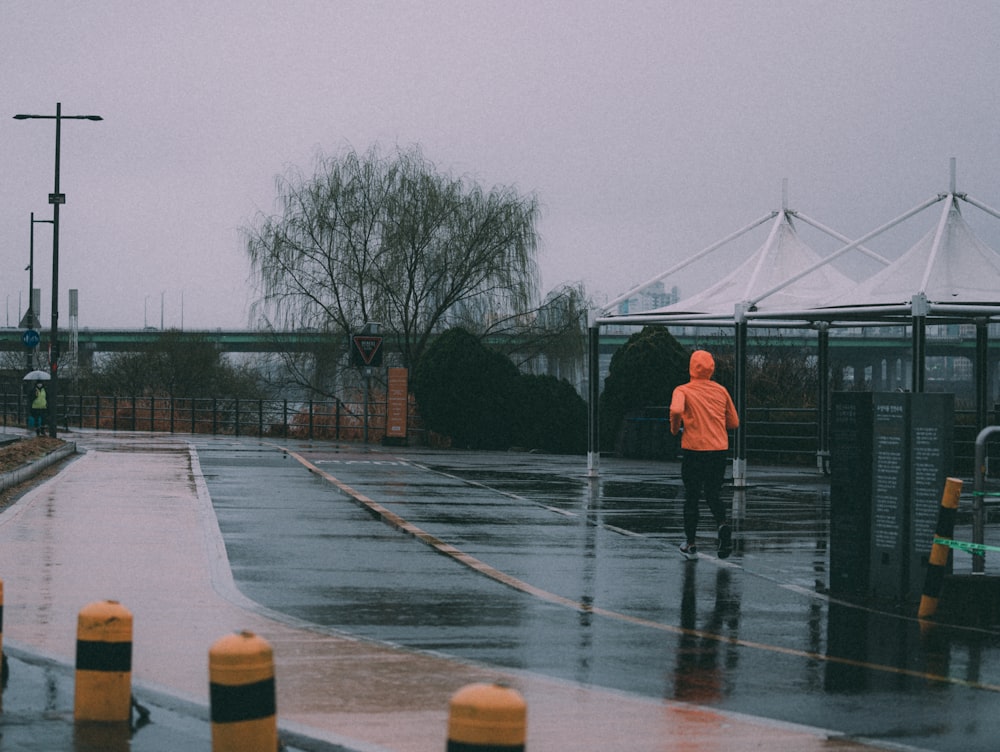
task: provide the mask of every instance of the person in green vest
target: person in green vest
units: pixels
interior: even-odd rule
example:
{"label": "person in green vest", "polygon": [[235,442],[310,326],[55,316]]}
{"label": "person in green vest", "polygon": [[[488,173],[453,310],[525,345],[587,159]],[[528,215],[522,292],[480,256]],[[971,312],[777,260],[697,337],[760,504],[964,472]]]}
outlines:
{"label": "person in green vest", "polygon": [[35,383],[34,395],[31,405],[31,411],[32,421],[36,431],[36,435],[40,436],[44,434],[44,423],[47,410],[47,400],[45,388],[40,380]]}

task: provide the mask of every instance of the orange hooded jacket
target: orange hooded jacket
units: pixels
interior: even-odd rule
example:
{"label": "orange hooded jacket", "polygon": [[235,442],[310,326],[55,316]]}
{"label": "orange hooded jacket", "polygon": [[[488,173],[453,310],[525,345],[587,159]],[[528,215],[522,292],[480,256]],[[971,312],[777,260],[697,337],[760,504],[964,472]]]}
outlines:
{"label": "orange hooded jacket", "polygon": [[708,351],[697,350],[691,354],[689,369],[691,381],[674,389],[670,406],[670,423],[671,433],[676,435],[683,425],[681,444],[683,449],[698,451],[718,451],[728,449],[728,431],[739,426],[739,418],[729,392],[721,385],[711,380],[715,367],[714,359]]}

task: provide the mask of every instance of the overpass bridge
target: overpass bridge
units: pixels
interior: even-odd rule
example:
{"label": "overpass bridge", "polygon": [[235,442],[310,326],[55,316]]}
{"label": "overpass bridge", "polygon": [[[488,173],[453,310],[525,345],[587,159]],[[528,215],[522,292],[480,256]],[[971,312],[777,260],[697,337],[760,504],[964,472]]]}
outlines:
{"label": "overpass bridge", "polygon": [[[135,352],[149,348],[168,336],[182,343],[210,341],[223,351],[244,353],[288,351],[307,352],[321,347],[346,346],[345,334],[303,330],[287,332],[255,330],[211,329],[163,330],[147,327],[142,329],[102,328],[84,328],[74,332],[64,329],[59,330],[60,349],[66,351],[73,336],[77,338],[79,349],[94,352]],[[841,351],[895,350],[909,348],[910,334],[899,326],[891,334],[884,331],[893,327],[878,327],[882,330],[875,333],[859,333],[854,330],[839,330],[831,333],[830,342],[832,348]],[[782,330],[777,336],[772,329],[756,336],[772,346],[794,348],[815,347],[816,335],[809,330]],[[966,337],[959,334],[928,336],[928,344],[948,354],[959,355],[975,351],[975,331],[970,331]],[[715,335],[709,328],[693,332],[685,331],[696,327],[670,327],[675,337],[685,346],[693,346],[700,342],[725,339],[727,335],[723,333]],[[0,351],[23,351],[22,328],[0,327]],[[601,332],[602,350],[613,351],[625,343],[630,334]],[[49,339],[48,330],[41,330],[43,348]],[[989,344],[1000,352],[1000,339]],[[586,341],[586,332],[580,339]]]}
{"label": "overpass bridge", "polygon": [[[179,344],[210,342],[221,352],[242,353],[293,352],[316,353],[346,345],[344,335],[312,331],[278,332],[216,329],[204,330],[160,330],[150,327],[142,329],[86,328],[78,330],[59,329],[59,351],[64,354],[77,353],[81,365],[88,365],[98,353],[141,352],[155,346],[166,336]],[[0,327],[0,352],[24,352],[26,348],[21,339],[24,329]],[[48,330],[42,330],[40,347],[44,352],[50,340]]]}

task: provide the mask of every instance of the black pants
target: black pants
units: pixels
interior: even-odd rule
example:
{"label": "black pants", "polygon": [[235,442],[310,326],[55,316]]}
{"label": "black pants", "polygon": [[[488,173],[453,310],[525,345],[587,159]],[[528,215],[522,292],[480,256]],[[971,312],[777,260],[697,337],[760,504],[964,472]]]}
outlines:
{"label": "black pants", "polygon": [[702,494],[718,526],[726,521],[726,514],[720,497],[728,453],[727,451],[700,451],[684,450],[682,460],[682,478],[685,494],[683,518],[685,535],[688,542],[694,542],[699,520],[699,501]]}

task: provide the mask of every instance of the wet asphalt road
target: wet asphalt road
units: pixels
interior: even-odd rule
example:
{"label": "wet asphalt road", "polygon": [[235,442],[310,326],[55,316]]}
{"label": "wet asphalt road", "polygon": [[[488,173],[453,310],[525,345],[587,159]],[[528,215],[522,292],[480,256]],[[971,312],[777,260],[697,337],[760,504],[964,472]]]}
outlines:
{"label": "wet asphalt road", "polygon": [[[707,512],[703,516],[702,560],[687,563],[676,551],[682,523],[678,464],[603,460],[600,482],[587,481],[583,458],[363,448],[287,442],[316,472],[274,446],[248,440],[195,441],[238,586],[247,596],[268,607],[315,624],[382,641],[653,697],[679,700],[830,729],[863,738],[931,750],[996,750],[1000,725],[995,709],[1000,689],[1000,633],[945,627],[924,635],[913,618],[836,603],[827,598],[828,486],[819,479],[760,479],[738,501],[737,550],[727,562],[714,558]],[[424,539],[390,525],[322,474],[346,484],[353,494],[405,519]],[[427,539],[459,551],[466,564],[431,547]]]}

